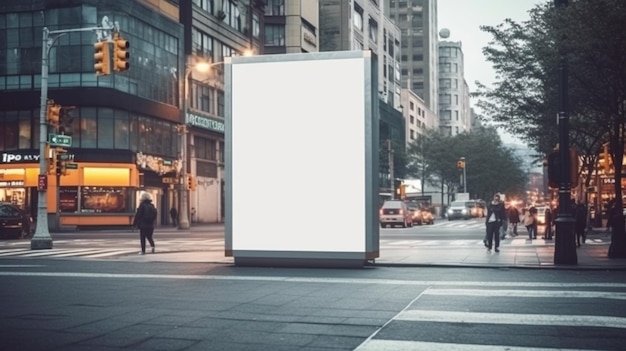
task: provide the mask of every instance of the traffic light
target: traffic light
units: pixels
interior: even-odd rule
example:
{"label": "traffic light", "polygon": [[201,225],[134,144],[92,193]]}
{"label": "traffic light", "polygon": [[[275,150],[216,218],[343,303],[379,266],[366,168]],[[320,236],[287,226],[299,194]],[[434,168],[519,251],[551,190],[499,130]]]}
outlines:
{"label": "traffic light", "polygon": [[60,118],[61,105],[56,104],[55,105],[54,100],[48,100],[47,107],[47,120],[48,124],[49,124],[55,127],[55,128],[58,127]]}
{"label": "traffic light", "polygon": [[461,170],[465,168],[465,161],[463,160],[458,160],[457,163],[457,168]]}
{"label": "traffic light", "polygon": [[111,73],[110,66],[110,54],[109,43],[106,41],[99,41],[94,44],[95,53],[94,54],[94,66],[95,72],[97,76],[109,75]]}
{"label": "traffic light", "polygon": [[67,160],[65,155],[68,151],[62,148],[55,148],[54,152],[54,156],[55,174],[58,176],[63,175],[67,175],[67,171],[66,166]]}
{"label": "traffic light", "polygon": [[402,184],[401,186],[400,184],[399,191],[400,199],[404,200],[406,197],[406,189],[407,185],[406,184]]}
{"label": "traffic light", "polygon": [[190,174],[188,174],[187,182],[187,186],[189,190],[194,191],[196,190],[196,180],[194,176]]}
{"label": "traffic light", "polygon": [[[558,188],[561,181],[561,163],[559,151],[558,149],[554,149],[548,156],[548,178],[549,186],[553,188]],[[573,148],[570,148],[569,156],[570,176],[570,181],[572,186],[576,186],[578,184],[579,180],[578,172],[579,168],[579,159],[577,151]]]}
{"label": "traffic light", "polygon": [[55,170],[56,166],[56,153],[50,148],[50,144],[46,143],[45,147],[45,151],[44,151],[47,169],[47,174],[53,174]]}
{"label": "traffic light", "polygon": [[119,33],[115,33],[114,38],[114,56],[113,54],[114,62],[114,71],[119,72],[129,70],[130,66],[129,62],[130,54],[127,50],[130,46],[130,43],[119,35]]}

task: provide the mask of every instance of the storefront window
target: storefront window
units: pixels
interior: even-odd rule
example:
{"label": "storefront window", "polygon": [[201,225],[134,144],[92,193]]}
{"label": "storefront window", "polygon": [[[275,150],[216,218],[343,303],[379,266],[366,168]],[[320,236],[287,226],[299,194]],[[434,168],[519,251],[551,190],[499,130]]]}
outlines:
{"label": "storefront window", "polygon": [[61,187],[59,191],[59,208],[61,212],[66,213],[74,213],[78,212],[78,187]]}
{"label": "storefront window", "polygon": [[82,187],[80,195],[80,211],[84,213],[123,213],[132,212],[128,203],[130,188],[124,187]]}

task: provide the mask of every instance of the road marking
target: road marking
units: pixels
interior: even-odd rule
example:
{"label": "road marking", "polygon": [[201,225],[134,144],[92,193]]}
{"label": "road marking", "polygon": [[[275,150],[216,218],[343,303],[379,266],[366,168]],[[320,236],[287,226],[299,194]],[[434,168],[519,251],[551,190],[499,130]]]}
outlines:
{"label": "road marking", "polygon": [[552,351],[556,350],[563,351],[593,351],[591,350],[556,348],[544,348],[520,347],[501,345],[487,345],[465,344],[441,343],[413,341],[387,340],[371,340],[355,350],[361,351],[394,351],[398,350],[409,351],[421,351],[425,350],[434,351],[492,351],[496,350],[509,351]]}
{"label": "road marking", "polygon": [[558,315],[536,314],[498,313],[462,312],[422,310],[407,310],[399,315],[395,320],[429,322],[468,323],[495,324],[528,325],[541,325],[579,327],[591,327],[614,328],[626,329],[626,318],[621,317],[582,315]]}
{"label": "road marking", "polygon": [[374,279],[305,277],[257,276],[233,276],[211,275],[190,275],[184,274],[180,275],[166,274],[135,274],[113,273],[92,273],[70,272],[22,272],[0,271],[0,276],[50,277],[98,278],[141,279],[165,279],[216,280],[255,281],[265,281],[307,283],[352,284],[373,285],[404,285],[430,287],[436,286],[491,287],[522,287],[571,289],[576,288],[621,288],[626,289],[626,283],[569,283],[547,282],[505,282],[483,281],[429,281],[390,279]]}
{"label": "road marking", "polygon": [[626,300],[626,293],[594,291],[575,291],[569,290],[559,291],[551,290],[547,291],[539,290],[492,290],[470,289],[449,289],[431,288],[423,292],[423,295],[454,296],[458,296],[507,297],[545,297],[552,298],[556,296],[560,298],[600,298],[609,299]]}

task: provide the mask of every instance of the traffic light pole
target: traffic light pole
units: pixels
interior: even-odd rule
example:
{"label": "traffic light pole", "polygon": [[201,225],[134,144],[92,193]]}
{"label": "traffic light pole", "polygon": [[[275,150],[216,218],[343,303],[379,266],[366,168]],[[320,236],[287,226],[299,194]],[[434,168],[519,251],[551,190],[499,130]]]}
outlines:
{"label": "traffic light pole", "polygon": [[182,165],[180,186],[179,207],[179,214],[178,229],[187,229],[190,227],[189,218],[189,204],[187,172],[188,163],[187,146],[188,141],[187,136],[188,131],[187,122],[188,103],[189,95],[189,78],[192,71],[192,67],[187,67],[185,72],[183,85],[182,120],[184,123],[181,132],[181,161]]}
{"label": "traffic light pole", "polygon": [[[568,90],[567,54],[564,51],[562,43],[559,43],[559,111],[558,115],[559,133],[559,156],[560,164],[559,203],[557,217],[555,220],[556,232],[554,256],[554,264],[560,264],[577,265],[577,260],[574,232],[574,222],[571,205],[571,188],[569,133]],[[568,0],[554,0],[556,10],[566,7]]]}
{"label": "traffic light pole", "polygon": [[48,128],[46,119],[48,103],[48,87],[49,53],[51,48],[60,36],[72,32],[95,31],[99,37],[105,36],[105,32],[117,28],[117,24],[110,24],[107,17],[104,17],[102,21],[102,27],[97,27],[49,31],[47,27],[43,27],[42,48],[41,88],[40,109],[40,129],[39,142],[40,146],[39,161],[39,172],[40,178],[45,177],[45,182],[39,180],[38,191],[37,219],[35,232],[31,240],[31,250],[48,249],[52,249],[52,239],[49,232],[48,219],[47,188],[48,184],[47,177],[46,161],[49,155],[46,155],[47,133]]}

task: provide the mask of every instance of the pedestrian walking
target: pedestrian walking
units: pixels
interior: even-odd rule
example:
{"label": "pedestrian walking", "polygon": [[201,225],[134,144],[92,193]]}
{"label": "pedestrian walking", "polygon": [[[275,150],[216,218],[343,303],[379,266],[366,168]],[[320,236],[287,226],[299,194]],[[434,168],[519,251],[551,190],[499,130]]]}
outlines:
{"label": "pedestrian walking", "polygon": [[504,215],[499,229],[500,239],[503,240],[507,237],[506,236],[508,229],[509,224],[508,220],[508,216],[507,214],[508,210],[503,202],[504,211]]}
{"label": "pedestrian walking", "polygon": [[520,221],[520,215],[518,210],[516,206],[512,205],[509,207],[508,214],[508,218],[511,231],[511,235],[514,237],[518,235],[517,230],[518,225]]}
{"label": "pedestrian walking", "polygon": [[140,204],[136,212],[133,222],[133,226],[137,227],[140,233],[141,255],[145,254],[146,248],[146,239],[150,244],[152,253],[155,253],[155,244],[153,238],[154,229],[157,217],[157,211],[155,207],[152,203],[152,197],[149,193],[145,192],[140,196]]}
{"label": "pedestrian walking", "polygon": [[576,206],[574,214],[574,220],[575,222],[574,227],[576,235],[576,246],[579,247],[581,246],[581,239],[584,244],[586,241],[586,235],[585,231],[587,223],[587,208],[583,203],[579,202]]}
{"label": "pedestrian walking", "polygon": [[552,231],[554,217],[550,208],[549,206],[545,211],[545,229],[544,236],[543,238],[547,240],[552,240],[553,238],[553,229]]}
{"label": "pedestrian walking", "polygon": [[503,203],[500,200],[499,194],[495,194],[493,200],[489,204],[487,208],[486,225],[487,236],[486,243],[487,248],[490,253],[495,241],[495,252],[499,252],[500,238],[500,228],[504,219],[506,218],[505,208]]}
{"label": "pedestrian walking", "polygon": [[172,222],[172,224],[175,228],[178,224],[178,212],[176,208],[174,207],[173,206],[170,210],[170,215]]}
{"label": "pedestrian walking", "polygon": [[535,207],[532,207],[524,211],[524,216],[523,223],[527,230],[529,238],[529,240],[536,238],[536,219],[532,209]]}

